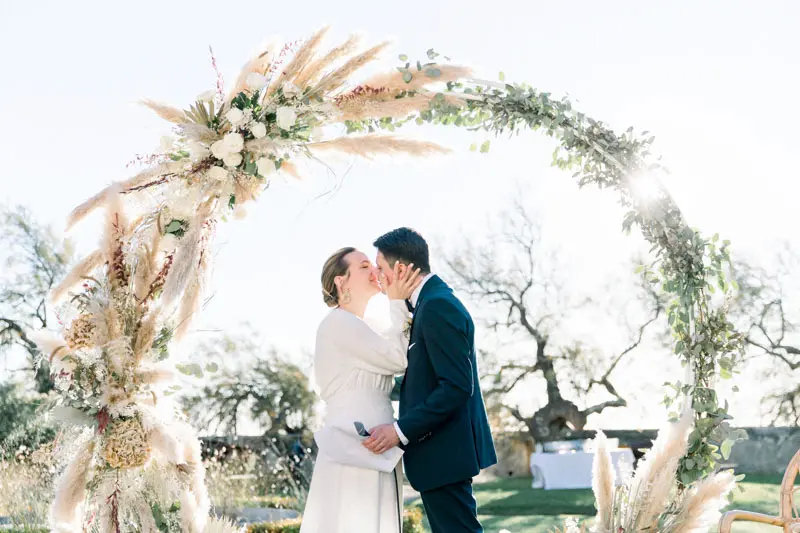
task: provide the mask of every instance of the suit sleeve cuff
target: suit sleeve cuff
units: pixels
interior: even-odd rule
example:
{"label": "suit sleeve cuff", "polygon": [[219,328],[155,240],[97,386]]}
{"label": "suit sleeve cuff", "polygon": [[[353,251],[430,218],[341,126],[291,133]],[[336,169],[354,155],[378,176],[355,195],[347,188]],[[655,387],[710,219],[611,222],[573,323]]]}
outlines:
{"label": "suit sleeve cuff", "polygon": [[394,423],[394,428],[400,440],[403,445],[408,445],[409,442],[401,430],[396,420]]}

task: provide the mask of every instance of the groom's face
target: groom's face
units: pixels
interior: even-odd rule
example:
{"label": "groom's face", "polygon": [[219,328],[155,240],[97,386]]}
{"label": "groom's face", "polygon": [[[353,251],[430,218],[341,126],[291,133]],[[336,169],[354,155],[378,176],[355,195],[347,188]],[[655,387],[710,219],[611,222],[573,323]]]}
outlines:
{"label": "groom's face", "polygon": [[[380,273],[385,276],[385,280],[388,284],[394,283],[394,272],[393,268],[384,256],[379,250],[376,259],[376,264]],[[398,269],[398,273],[402,275],[405,268],[405,264],[400,264]],[[385,292],[385,286],[384,289]]]}
{"label": "groom's face", "polygon": [[391,267],[386,259],[382,253],[378,251],[376,259],[376,264],[378,268],[379,273],[383,275],[388,283],[393,283],[393,272]]}

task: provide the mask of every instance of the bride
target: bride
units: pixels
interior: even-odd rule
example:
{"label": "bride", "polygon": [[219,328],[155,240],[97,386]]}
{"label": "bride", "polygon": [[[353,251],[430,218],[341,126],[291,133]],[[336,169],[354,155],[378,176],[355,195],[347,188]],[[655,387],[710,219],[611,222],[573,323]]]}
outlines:
{"label": "bride", "polygon": [[[324,301],[332,310],[321,323],[317,333],[314,365],[315,379],[326,408],[323,427],[314,434],[319,451],[302,520],[301,533],[400,533],[402,526],[402,469],[400,461],[403,451],[394,447],[382,454],[374,454],[360,444],[371,428],[394,420],[390,396],[395,376],[406,369],[408,344],[403,327],[409,315],[405,300],[409,298],[420,281],[419,271],[409,267],[402,276],[396,271],[391,284],[379,278],[378,271],[365,254],[353,248],[343,248],[332,255],[325,263],[321,276]],[[390,299],[391,328],[383,335],[378,334],[362,320],[368,301],[383,290]]]}

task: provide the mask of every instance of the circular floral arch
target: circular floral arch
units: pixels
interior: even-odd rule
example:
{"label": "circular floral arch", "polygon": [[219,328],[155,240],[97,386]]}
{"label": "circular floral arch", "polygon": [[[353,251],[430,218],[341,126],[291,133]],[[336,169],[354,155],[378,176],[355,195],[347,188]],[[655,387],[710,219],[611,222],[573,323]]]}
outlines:
{"label": "circular floral arch", "polygon": [[[197,436],[162,392],[172,378],[166,361],[171,340],[184,334],[201,301],[215,226],[230,211],[258,198],[275,172],[297,176],[294,160],[335,151],[366,157],[383,154],[425,155],[447,151],[435,143],[403,139],[390,133],[409,122],[461,127],[495,134],[537,130],[559,141],[552,165],[571,171],[580,184],[614,189],[627,212],[622,225],[626,232],[637,226],[652,247],[652,263],[641,268],[669,296],[668,315],[678,357],[687,368],[687,382],[672,385],[673,400],[689,399],[696,421],[678,472],[679,481],[686,486],[711,473],[733,443],[726,408],[720,405],[714,387],[715,378],[729,376],[742,346],[742,337],[726,319],[725,310],[713,293],[730,294],[724,271],[729,259],[728,242],[706,237],[688,226],[673,198],[658,184],[645,201],[634,193],[639,182],[661,168],[649,153],[653,139],[630,129],[621,134],[574,109],[568,99],[556,99],[529,86],[474,80],[468,68],[449,64],[431,49],[424,61],[413,61],[402,55],[396,70],[353,83],[356,73],[387,47],[387,42],[358,53],[356,38],[321,53],[324,28],[306,41],[267,49],[249,61],[228,92],[219,73],[216,88],[203,94],[185,110],[147,100],[143,103],[174,125],[174,135],[161,152],[140,160],[146,167],[127,180],[113,184],[73,210],[70,227],[98,207],[106,212],[103,245],[80,262],[53,293],[65,329],[58,335],[39,335],[39,344],[50,359],[63,407],[91,421],[59,482],[51,518],[56,531],[96,521],[119,531],[133,522],[143,531],[158,528],[150,511],[154,504],[173,511],[175,521],[185,531],[203,531],[209,505]],[[345,135],[328,137],[331,125],[344,125]]]}

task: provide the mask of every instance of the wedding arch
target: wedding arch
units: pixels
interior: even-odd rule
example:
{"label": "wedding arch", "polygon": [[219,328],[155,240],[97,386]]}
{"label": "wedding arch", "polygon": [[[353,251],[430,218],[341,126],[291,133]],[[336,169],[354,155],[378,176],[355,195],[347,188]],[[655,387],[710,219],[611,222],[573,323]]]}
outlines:
{"label": "wedding arch", "polygon": [[157,531],[151,510],[157,504],[183,531],[203,531],[209,506],[197,436],[163,392],[174,377],[167,359],[171,340],[183,336],[201,301],[215,228],[225,215],[258,198],[275,173],[298,176],[294,161],[336,151],[364,157],[386,154],[428,155],[447,151],[436,143],[404,139],[392,133],[408,123],[461,127],[495,134],[537,130],[559,142],[551,163],[574,174],[580,184],[614,189],[627,212],[622,223],[626,232],[637,226],[652,247],[652,262],[641,272],[669,296],[668,316],[674,339],[674,351],[688,370],[686,381],[672,385],[674,400],[690,399],[695,421],[677,476],[685,487],[713,472],[721,455],[727,456],[735,436],[727,423],[728,413],[715,394],[715,379],[729,376],[742,349],[742,337],[727,319],[723,300],[733,290],[725,278],[729,242],[707,237],[689,227],[675,202],[657,180],[645,199],[635,191],[662,167],[649,153],[654,138],[630,129],[622,134],[574,109],[571,103],[526,85],[473,80],[469,68],[453,65],[430,49],[424,61],[412,61],[402,54],[396,70],[355,82],[358,71],[385,50],[387,42],[359,52],[355,37],[321,54],[325,28],[301,43],[270,47],[249,61],[228,92],[219,73],[215,89],[201,95],[185,110],[148,100],[143,103],[174,125],[172,137],[158,153],[143,159],[145,168],[127,180],[112,184],[75,209],[68,220],[71,227],[98,207],[105,211],[102,246],[82,260],[52,293],[64,328],[59,334],[39,335],[38,341],[51,363],[60,397],[60,417],[89,427],[72,445],[72,458],[60,479],[51,515],[54,531],[79,530],[86,524],[118,531],[134,526],[141,531]]}

